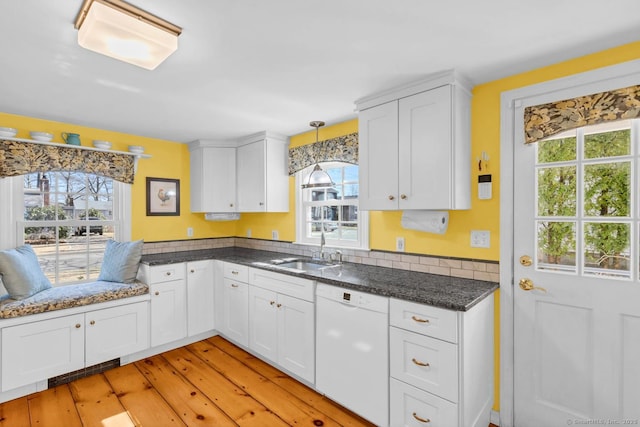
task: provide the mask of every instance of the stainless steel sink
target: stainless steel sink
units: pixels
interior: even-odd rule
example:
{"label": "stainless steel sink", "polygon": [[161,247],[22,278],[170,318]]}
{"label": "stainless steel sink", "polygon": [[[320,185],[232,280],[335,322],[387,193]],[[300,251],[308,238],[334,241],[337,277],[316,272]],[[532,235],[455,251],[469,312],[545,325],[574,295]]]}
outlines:
{"label": "stainless steel sink", "polygon": [[284,270],[296,273],[303,273],[309,271],[318,271],[339,266],[339,264],[332,264],[326,261],[307,259],[286,258],[284,259],[279,259],[271,260],[271,262],[254,262],[253,264],[257,266],[267,267],[279,270]]}
{"label": "stainless steel sink", "polygon": [[295,261],[287,262],[279,264],[278,263],[278,267],[283,268],[288,268],[305,271],[321,270],[326,268],[330,268],[338,266],[337,264],[329,264],[325,262],[320,261],[306,260],[297,260]]}

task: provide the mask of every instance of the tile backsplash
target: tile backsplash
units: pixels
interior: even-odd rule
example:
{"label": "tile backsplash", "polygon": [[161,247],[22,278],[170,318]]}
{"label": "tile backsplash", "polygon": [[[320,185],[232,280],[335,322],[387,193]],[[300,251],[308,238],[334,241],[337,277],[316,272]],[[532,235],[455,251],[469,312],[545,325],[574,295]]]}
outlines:
{"label": "tile backsplash", "polygon": [[[374,250],[370,251],[346,249],[340,249],[345,262],[365,264],[441,275],[458,277],[495,282],[499,282],[499,263],[495,261],[489,261],[427,255],[379,251]],[[270,251],[310,257],[319,250],[317,246],[303,245],[287,242],[236,237],[158,242],[145,242],[143,254],[149,254],[209,249],[229,247],[240,247]],[[327,252],[334,252],[332,248],[328,247]]]}

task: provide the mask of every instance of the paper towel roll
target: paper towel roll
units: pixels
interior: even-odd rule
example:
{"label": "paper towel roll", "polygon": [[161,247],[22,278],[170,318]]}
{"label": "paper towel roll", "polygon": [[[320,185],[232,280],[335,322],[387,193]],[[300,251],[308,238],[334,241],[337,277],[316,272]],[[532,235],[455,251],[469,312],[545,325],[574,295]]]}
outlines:
{"label": "paper towel roll", "polygon": [[449,216],[448,211],[413,210],[408,211],[403,211],[401,222],[402,228],[411,229],[438,234],[444,234],[448,228]]}

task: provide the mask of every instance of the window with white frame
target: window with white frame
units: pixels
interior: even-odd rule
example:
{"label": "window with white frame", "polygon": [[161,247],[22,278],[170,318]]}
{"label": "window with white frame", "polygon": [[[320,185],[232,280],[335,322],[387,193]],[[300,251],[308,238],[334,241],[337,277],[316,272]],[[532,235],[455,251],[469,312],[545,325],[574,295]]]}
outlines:
{"label": "window with white frame", "polygon": [[80,172],[41,172],[3,179],[0,188],[0,195],[7,203],[0,211],[1,230],[0,245],[4,248],[16,247],[26,243],[32,246],[46,275],[54,286],[96,280],[100,272],[106,241],[112,238],[122,241],[130,239],[130,185],[97,175]]}
{"label": "window with white frame", "polygon": [[296,173],[297,209],[297,242],[305,244],[319,244],[322,232],[328,246],[368,249],[368,212],[360,211],[358,201],[359,192],[358,173],[358,166],[340,162],[322,163],[322,168],[329,174],[335,184],[332,188],[321,189],[315,188],[302,189],[301,185],[308,180],[309,173],[313,170],[313,166]]}

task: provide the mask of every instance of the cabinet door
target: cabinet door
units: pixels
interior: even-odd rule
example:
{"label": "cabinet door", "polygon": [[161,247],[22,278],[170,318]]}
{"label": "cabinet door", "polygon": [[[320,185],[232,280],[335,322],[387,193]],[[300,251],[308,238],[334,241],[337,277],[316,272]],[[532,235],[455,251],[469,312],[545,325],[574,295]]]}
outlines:
{"label": "cabinet door", "polygon": [[315,324],[314,303],[283,295],[278,295],[278,301],[276,305],[278,312],[278,362],[282,367],[304,379],[312,383],[315,381]]}
{"label": "cabinet door", "polygon": [[398,101],[393,101],[364,110],[359,113],[359,182],[360,187],[359,200],[360,210],[398,210]]}
{"label": "cabinet door", "polygon": [[223,305],[224,309],[222,330],[225,336],[239,344],[248,347],[248,285],[245,283],[225,278],[223,292]]}
{"label": "cabinet door", "polygon": [[263,140],[242,146],[237,149],[237,187],[238,209],[241,212],[265,212],[267,207],[266,204],[266,177],[265,170],[266,166],[265,147],[266,141]]}
{"label": "cabinet door", "polygon": [[214,328],[215,317],[214,302],[214,281],[213,260],[201,260],[187,263],[186,269],[187,273],[187,315],[188,335],[190,336],[215,329]]}
{"label": "cabinet door", "polygon": [[84,313],[71,316],[67,316],[10,327],[2,329],[2,392],[25,385],[48,379],[54,376],[84,368]]}
{"label": "cabinet door", "polygon": [[90,366],[143,350],[149,347],[148,302],[140,302],[138,303],[115,307],[85,313],[86,326],[85,341],[85,366]]}
{"label": "cabinet door", "polygon": [[[447,85],[438,88],[400,99],[399,104],[399,143],[398,147],[399,169],[399,209],[449,209],[453,207],[453,155],[451,86]],[[469,161],[465,166],[469,168]]]}
{"label": "cabinet door", "polygon": [[206,147],[193,150],[190,154],[191,162],[191,212],[236,212],[236,149],[228,147]]}
{"label": "cabinet door", "polygon": [[178,340],[186,336],[186,288],[184,280],[173,281],[150,285],[151,297],[151,346],[156,346]]}
{"label": "cabinet door", "polygon": [[270,360],[276,362],[278,361],[277,349],[278,343],[278,312],[277,307],[278,301],[278,295],[274,292],[253,286],[249,286],[249,348],[255,351]]}

